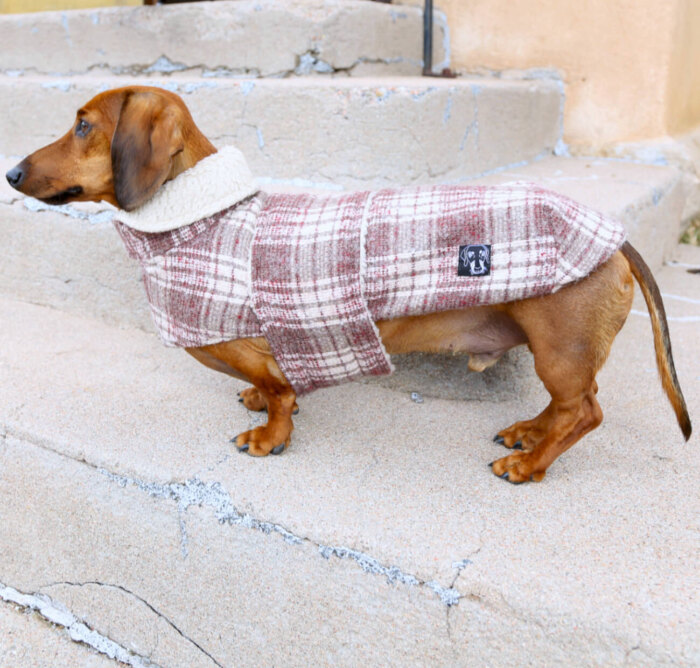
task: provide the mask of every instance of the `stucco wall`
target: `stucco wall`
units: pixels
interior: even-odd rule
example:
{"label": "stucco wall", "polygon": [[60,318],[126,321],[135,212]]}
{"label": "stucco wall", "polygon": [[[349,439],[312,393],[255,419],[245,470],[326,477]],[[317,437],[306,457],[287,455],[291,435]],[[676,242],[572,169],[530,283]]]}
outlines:
{"label": "stucco wall", "polygon": [[679,9],[674,40],[675,49],[669,86],[668,105],[668,116],[669,128],[672,133],[684,132],[700,125],[700,0],[682,0],[679,4]]}
{"label": "stucco wall", "polygon": [[565,141],[573,145],[600,146],[617,142],[642,140],[684,131],[700,124],[700,0],[525,0],[441,0],[440,6],[447,13],[451,31],[453,66],[457,71],[524,69],[556,69],[566,82]]}

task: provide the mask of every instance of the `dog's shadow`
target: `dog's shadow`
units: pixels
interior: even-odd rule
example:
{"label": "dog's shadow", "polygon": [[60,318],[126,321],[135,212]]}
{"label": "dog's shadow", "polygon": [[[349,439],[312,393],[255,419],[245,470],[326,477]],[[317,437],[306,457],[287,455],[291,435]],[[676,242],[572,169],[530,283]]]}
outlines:
{"label": "dog's shadow", "polygon": [[534,370],[533,357],[525,347],[518,347],[508,352],[493,366],[480,373],[468,370],[469,355],[463,354],[448,355],[440,354],[415,353],[393,356],[392,361],[395,367],[393,375],[361,381],[402,392],[415,392],[424,397],[469,401],[511,401],[531,391],[539,382]]}

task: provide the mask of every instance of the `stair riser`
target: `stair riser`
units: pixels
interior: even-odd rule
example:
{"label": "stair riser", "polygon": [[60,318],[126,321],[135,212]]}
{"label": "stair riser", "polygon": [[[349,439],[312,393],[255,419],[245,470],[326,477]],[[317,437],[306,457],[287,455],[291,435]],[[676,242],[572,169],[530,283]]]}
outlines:
{"label": "stair riser", "polygon": [[153,329],[138,266],[128,256],[119,237],[111,223],[94,224],[53,213],[31,213],[19,207],[0,206],[0,233],[4,241],[4,261],[0,266],[0,294],[28,302],[54,307],[66,312],[95,317],[109,324],[146,329]]}
{"label": "stair riser", "polygon": [[[283,3],[270,0],[213,3],[41,13],[0,17],[0,70],[67,75],[98,70],[107,72],[132,74],[193,70],[221,76],[277,77],[310,74],[366,75],[371,74],[419,74],[422,67],[422,11],[415,7],[393,7],[379,3],[324,0]],[[434,63],[439,67],[448,65],[449,44],[445,16],[437,11],[434,26]]]}
{"label": "stair riser", "polygon": [[[297,179],[351,188],[454,181],[486,172],[501,166],[518,163],[552,152],[559,137],[560,92],[553,82],[508,82],[481,80],[431,80],[411,78],[384,80],[322,80],[246,81],[162,80],[155,82],[181,94],[202,131],[217,145],[235,144],[244,152],[256,176],[278,179]],[[55,80],[22,77],[0,81],[0,155],[24,155],[52,141],[70,129],[76,109],[100,91],[132,82],[123,78]]]}

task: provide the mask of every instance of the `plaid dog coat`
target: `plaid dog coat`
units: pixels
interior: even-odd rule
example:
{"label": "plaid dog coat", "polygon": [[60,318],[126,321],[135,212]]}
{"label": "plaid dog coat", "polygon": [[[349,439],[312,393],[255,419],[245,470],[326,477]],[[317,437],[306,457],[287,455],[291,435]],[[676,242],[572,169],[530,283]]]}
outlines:
{"label": "plaid dog coat", "polygon": [[[129,252],[142,266],[146,291],[156,327],[166,346],[196,347],[239,338],[264,336],[285,376],[298,395],[366,375],[390,374],[392,368],[374,321],[510,301],[548,294],[591,273],[621,246],[626,236],[621,225],[565,197],[528,183],[508,186],[437,186],[325,196],[256,193],[207,217],[192,213],[194,223],[155,233],[133,229],[119,212],[116,226]],[[167,185],[175,186],[180,179],[220,154],[202,162]]]}

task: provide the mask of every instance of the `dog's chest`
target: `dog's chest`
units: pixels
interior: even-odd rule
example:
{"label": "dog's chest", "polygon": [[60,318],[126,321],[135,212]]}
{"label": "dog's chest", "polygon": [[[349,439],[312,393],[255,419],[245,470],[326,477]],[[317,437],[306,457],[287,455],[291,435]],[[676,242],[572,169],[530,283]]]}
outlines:
{"label": "dog's chest", "polygon": [[138,232],[120,223],[115,223],[130,255],[141,263],[145,289],[156,328],[165,345],[177,347],[198,347],[212,343],[261,335],[261,329],[252,307],[250,292],[250,255],[257,217],[264,203],[264,196],[256,195],[213,216],[172,231],[154,234]]}

